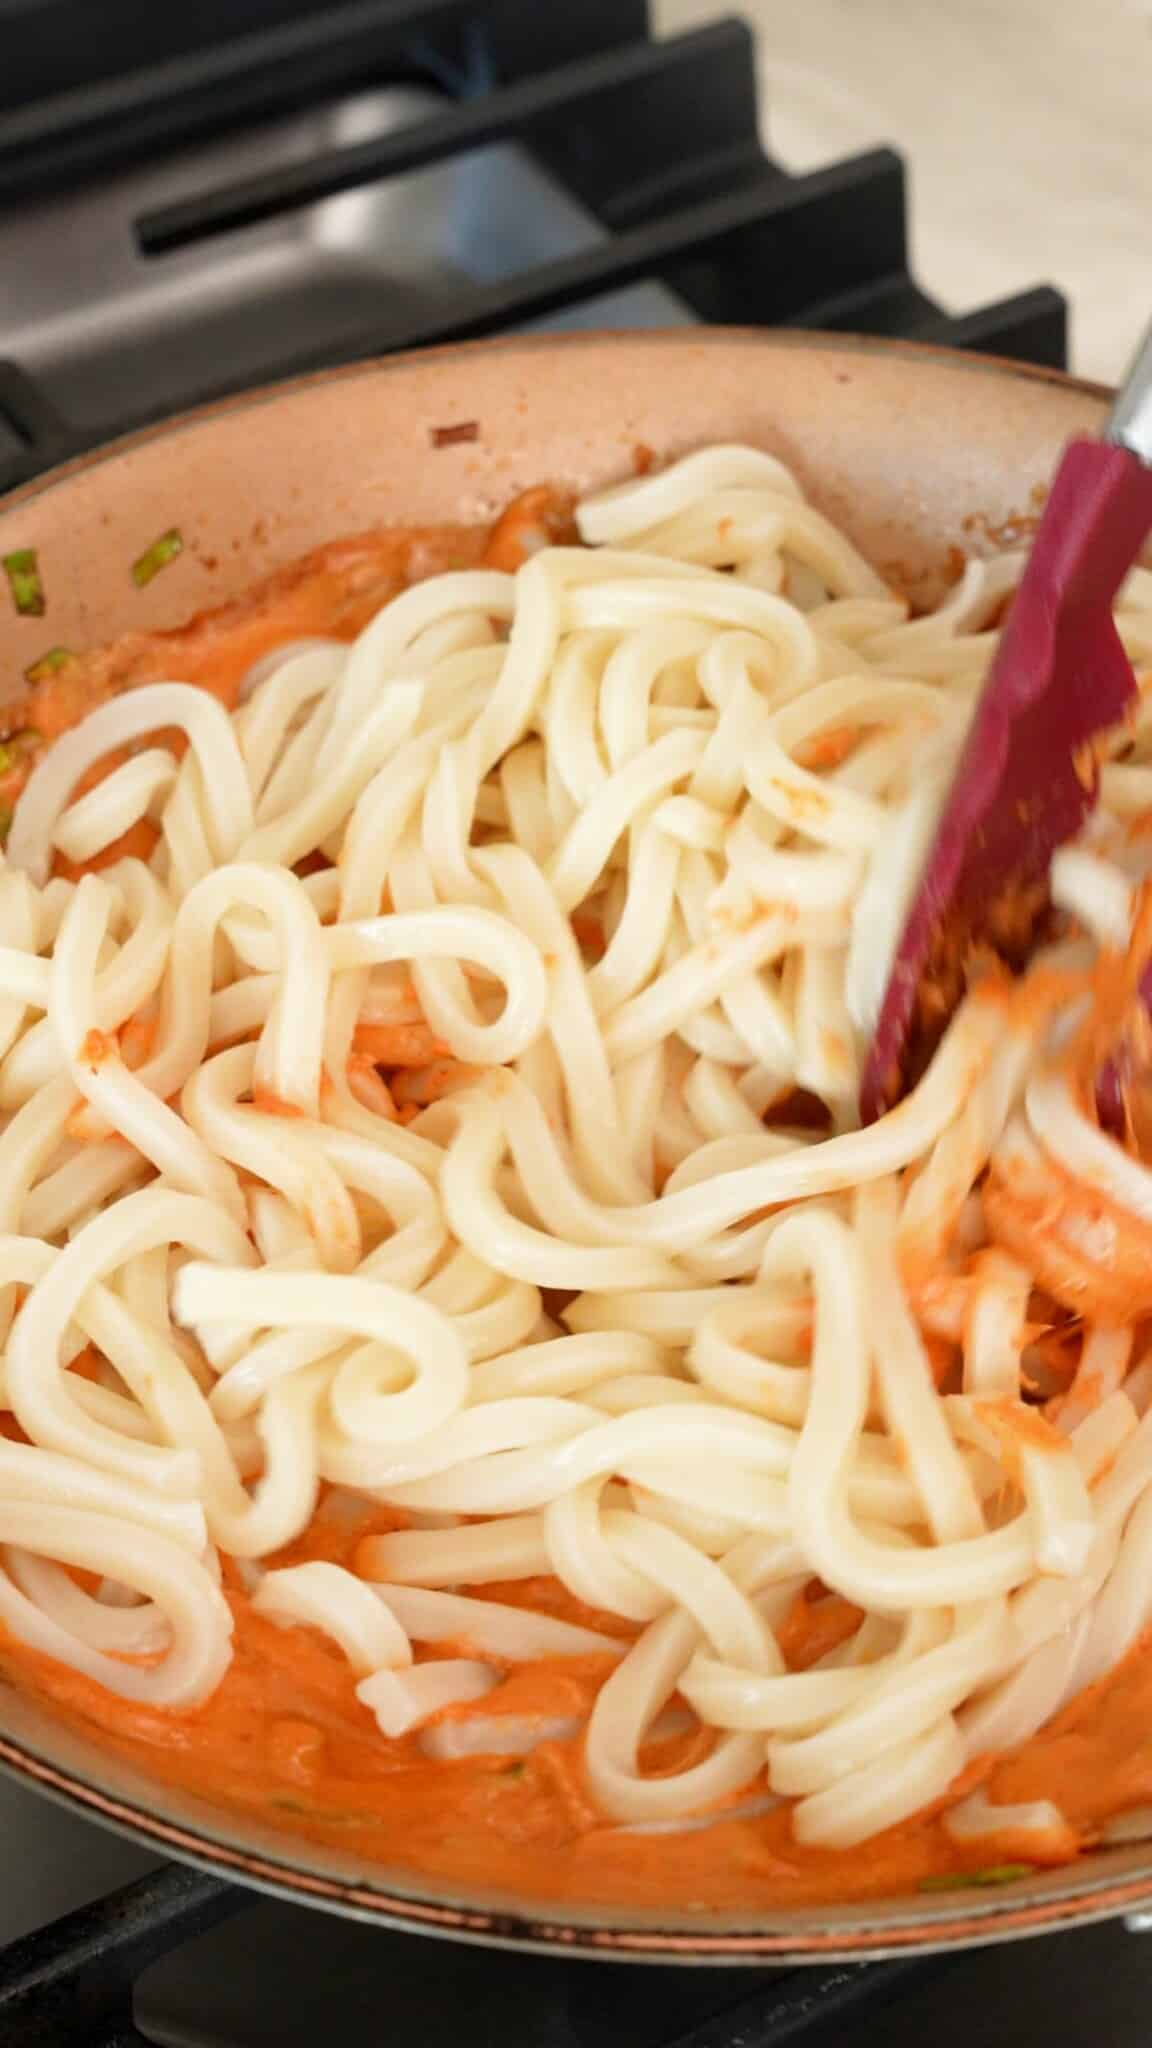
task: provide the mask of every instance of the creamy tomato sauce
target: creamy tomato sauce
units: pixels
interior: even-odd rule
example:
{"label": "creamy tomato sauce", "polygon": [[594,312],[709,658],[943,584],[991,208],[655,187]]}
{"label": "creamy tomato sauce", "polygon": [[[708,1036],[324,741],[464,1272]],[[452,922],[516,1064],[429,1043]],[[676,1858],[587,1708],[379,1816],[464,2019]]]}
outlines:
{"label": "creamy tomato sauce", "polygon": [[[278,1627],[253,1612],[233,1567],[225,1566],[235,1625],[233,1662],[213,1697],[192,1712],[144,1708],[0,1634],[0,1672],[13,1683],[51,1701],[62,1716],[154,1776],[221,1805],[435,1880],[509,1889],[542,1899],[751,1910],[889,1895],[1019,1856],[1062,1863],[1096,1841],[1109,1816],[1152,1801],[1152,1638],[1014,1754],[976,1760],[937,1806],[847,1852],[804,1848],[791,1839],[788,1805],[742,1816],[762,1786],[733,1799],[734,1815],[679,1835],[640,1832],[605,1820],[583,1781],[579,1730],[613,1661],[606,1657],[556,1659],[509,1667],[482,1712],[570,1725],[576,1733],[540,1742],[528,1756],[484,1755],[434,1762],[414,1736],[388,1741],[355,1695],[356,1675],[336,1647],[304,1627]],[[351,640],[389,597],[419,577],[478,564],[513,569],[540,540],[572,537],[568,501],[544,488],[519,497],[491,528],[386,529],[322,547],[235,602],[170,633],[129,633],[111,647],[74,658],[33,682],[7,712],[8,737],[20,736],[0,779],[0,803],[13,804],[38,750],[108,696],[159,676],[201,685],[231,707],[250,665],[278,644],[314,634]],[[982,1781],[995,1804],[1052,1799],[1071,1825],[1046,1843],[985,1837],[968,1853],[949,1840],[941,1809]],[[384,1067],[394,1100],[404,1105],[406,1071],[434,1076],[442,1050],[415,1010],[410,1023],[359,1031],[354,1049],[366,1086]],[[268,1563],[289,1564],[320,1556],[355,1568],[358,1545],[372,1532],[403,1525],[402,1515],[370,1509],[350,1520],[346,1502],[327,1494],[305,1536]],[[859,1612],[813,1583],[778,1632],[790,1669],[816,1662],[856,1627]],[[554,1581],[468,1589],[629,1637],[629,1625],[582,1608]],[[708,1739],[695,1731],[650,1743],[641,1760],[650,1772],[685,1768]],[[151,847],[119,843],[98,864]],[[73,1370],[92,1370],[92,1357],[82,1353]],[[413,1098],[428,1100],[433,1078]],[[1014,1211],[1002,1234],[1011,1243]]]}
{"label": "creamy tomato sauce", "polygon": [[[976,1760],[939,1806],[846,1852],[801,1847],[791,1838],[788,1808],[725,1819],[683,1835],[636,1833],[601,1817],[583,1784],[579,1735],[541,1742],[526,1758],[492,1755],[432,1762],[414,1736],[388,1741],[355,1695],[356,1676],[335,1646],[308,1629],[279,1627],[255,1614],[234,1579],[228,1590],[236,1625],[233,1662],[213,1698],[191,1712],[160,1711],[117,1698],[89,1679],[9,1640],[0,1642],[0,1667],[14,1682],[52,1700],[65,1717],[155,1777],[318,1842],[341,1845],[428,1878],[515,1890],[544,1899],[748,1910],[892,1895],[949,1874],[1025,1858],[1060,1863],[1094,1842],[1105,1819],[1152,1798],[1152,1643],[1142,1643],[1119,1669],[1075,1700],[1050,1726],[1009,1756]],[[607,1658],[589,1656],[512,1666],[483,1704],[484,1715],[581,1720],[612,1665]],[[941,1807],[983,1781],[996,1805],[1051,1798],[1066,1814],[1071,1829],[1038,1846],[1037,1835],[984,1837],[972,1852],[959,1849],[942,1829]],[[386,1511],[351,1524],[336,1498],[329,1496],[305,1536],[269,1562],[278,1566],[320,1556],[353,1567],[364,1534],[399,1525],[400,1515]],[[782,1643],[793,1669],[824,1655],[851,1623],[847,1603],[819,1597],[781,1629]],[[582,1608],[554,1582],[535,1580],[469,1590],[624,1635],[628,1630],[613,1617]],[[677,1734],[649,1745],[641,1760],[652,1773],[690,1764],[699,1736]],[[746,1790],[732,1802],[735,1809],[752,1802]],[[453,1643],[448,1654],[468,1654],[468,1644]]]}

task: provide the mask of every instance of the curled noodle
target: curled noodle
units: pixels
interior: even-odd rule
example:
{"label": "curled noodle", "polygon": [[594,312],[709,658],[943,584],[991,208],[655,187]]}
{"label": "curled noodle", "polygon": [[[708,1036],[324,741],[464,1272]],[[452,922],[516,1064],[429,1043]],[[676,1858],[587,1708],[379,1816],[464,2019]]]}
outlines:
{"label": "curled noodle", "polygon": [[[937,611],[915,620],[771,455],[737,447],[706,449],[581,504],[578,545],[543,546],[515,571],[471,567],[427,579],[388,601],[351,643],[306,635],[260,656],[231,714],[201,688],[160,678],[101,703],[44,753],[19,798],[0,882],[0,1394],[0,1624],[6,1636],[124,1698],[183,1713],[228,1685],[237,1616],[322,1641],[380,1744],[414,1738],[440,1760],[574,1744],[598,1816],[642,1832],[725,1810],[788,1810],[797,1842],[831,1850],[859,1842],[940,1800],[975,1757],[1019,1743],[1130,1652],[1152,1620],[1152,1433],[1138,1319],[1152,1312],[1147,1112],[1130,1089],[1122,1132],[1101,1127],[1092,1082],[1102,1033],[1128,1075],[1147,1035],[1134,995],[1150,948],[1152,754],[1147,699],[1103,774],[1100,812],[1052,872],[1057,938],[1018,980],[981,969],[906,1099],[867,1130],[855,1118],[857,1080],[904,909],[1018,564],[973,562]],[[596,1678],[579,1711],[499,1718],[499,1689],[510,1667],[570,1661]],[[372,1526],[346,1563],[308,1552],[322,1502],[350,1498]],[[1129,645],[1152,645],[1145,584],[1133,582],[1118,618]],[[691,1738],[671,1768],[650,1763],[670,1708]],[[98,871],[52,876],[58,856]]]}

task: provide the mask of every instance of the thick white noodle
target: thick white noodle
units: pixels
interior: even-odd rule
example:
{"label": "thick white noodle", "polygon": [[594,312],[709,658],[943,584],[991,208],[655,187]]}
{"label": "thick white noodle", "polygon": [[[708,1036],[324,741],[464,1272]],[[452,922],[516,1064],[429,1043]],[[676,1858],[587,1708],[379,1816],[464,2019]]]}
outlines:
{"label": "thick white noodle", "polygon": [[[232,1656],[224,1559],[266,1621],[323,1634],[386,1741],[416,1730],[429,1757],[525,1753],[541,1740],[578,1742],[599,1808],[631,1829],[678,1829],[743,1791],[748,1818],[787,1802],[799,1840],[847,1848],[940,1798],[971,1755],[1017,1742],[1129,1652],[1152,1621],[1152,1432],[1148,1368],[1113,1301],[1086,1317],[1069,1375],[1046,1380],[1042,1231],[1002,1224],[1012,1205],[1056,1189],[1076,1256],[1104,1271],[1122,1231],[1152,1224],[1152,1168],[1098,1125],[1065,1060],[1077,1017],[977,981],[906,1100],[868,1130],[857,1127],[855,1092],[899,925],[1020,561],[973,562],[937,610],[915,619],[768,453],[718,446],[583,502],[579,546],[543,547],[513,575],[485,569],[435,576],[387,603],[355,641],[288,641],[255,664],[232,715],[203,690],[161,678],[103,703],[41,755],[18,802],[0,882],[0,1397],[22,1442],[0,1438],[0,1628],[127,1698],[180,1710],[209,1696]],[[1090,829],[1054,863],[1053,897],[1069,928],[1054,963],[1087,977],[1100,951],[1128,946],[1152,865],[1129,826],[1152,808],[1152,700],[1143,698]],[[525,1715],[488,1698],[518,1662],[594,1658],[604,1674],[591,1714]],[[832,1595],[863,1610],[811,1669],[784,1657],[786,1618]],[[305,1536],[325,1490],[361,1536],[345,1562],[264,1563]],[[689,1767],[653,1776],[643,1748],[675,1695],[680,1723],[711,1734]],[[956,1836],[1065,1826],[1056,1806],[1000,1809],[977,1798],[955,1813]],[[1133,656],[1152,657],[1152,584],[1133,578],[1118,616]],[[574,1619],[496,1589],[547,1576],[608,1620]],[[157,830],[151,858],[117,857],[117,840],[147,819]],[[49,878],[56,854],[100,872]]]}

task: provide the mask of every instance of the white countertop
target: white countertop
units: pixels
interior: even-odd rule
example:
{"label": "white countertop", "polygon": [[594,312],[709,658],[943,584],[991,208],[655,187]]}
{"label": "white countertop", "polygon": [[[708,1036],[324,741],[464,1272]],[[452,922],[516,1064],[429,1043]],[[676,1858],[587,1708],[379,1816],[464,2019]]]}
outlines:
{"label": "white countertop", "polygon": [[806,171],[883,142],[904,154],[910,182],[912,251],[919,282],[949,310],[960,312],[1042,282],[1062,288],[1071,306],[1071,366],[1084,375],[1115,382],[1152,312],[1152,0],[741,0],[655,0],[658,27],[671,32],[735,11],[751,22],[757,35],[766,143],[785,168]]}

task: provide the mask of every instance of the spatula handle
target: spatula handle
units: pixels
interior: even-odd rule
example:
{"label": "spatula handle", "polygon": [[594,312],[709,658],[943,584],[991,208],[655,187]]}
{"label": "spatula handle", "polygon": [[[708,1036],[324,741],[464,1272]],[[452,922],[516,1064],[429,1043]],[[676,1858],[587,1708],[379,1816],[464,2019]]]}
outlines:
{"label": "spatula handle", "polygon": [[1152,466],[1152,326],[1146,334],[1119,390],[1104,431],[1104,438],[1127,449],[1146,464]]}

